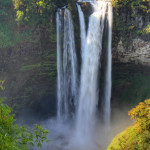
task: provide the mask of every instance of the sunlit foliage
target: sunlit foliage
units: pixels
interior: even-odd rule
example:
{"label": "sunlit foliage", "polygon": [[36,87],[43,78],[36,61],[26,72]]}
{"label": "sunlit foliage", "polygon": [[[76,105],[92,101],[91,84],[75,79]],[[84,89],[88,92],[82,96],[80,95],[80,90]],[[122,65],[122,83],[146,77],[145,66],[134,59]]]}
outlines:
{"label": "sunlit foliage", "polygon": [[149,11],[150,13],[150,0],[135,0],[137,1],[133,0],[113,0],[112,2],[114,7],[117,8],[125,7],[129,6],[133,9],[139,9],[144,11],[148,13]]}
{"label": "sunlit foliage", "polygon": [[150,25],[149,23],[146,27],[141,30],[137,31],[137,33],[145,35],[143,34],[150,34]]}
{"label": "sunlit foliage", "polygon": [[9,10],[11,8],[12,4],[12,0],[0,0],[0,19],[6,19],[4,18],[8,16],[8,11],[6,10]]}
{"label": "sunlit foliage", "polygon": [[43,23],[47,20],[50,15],[56,8],[56,7],[55,3],[51,0],[12,0],[14,5],[14,9],[16,10],[16,21],[20,23],[23,22],[30,21],[32,23]]}
{"label": "sunlit foliage", "polygon": [[128,113],[132,120],[133,119],[135,121],[134,125],[128,128],[124,131],[115,137],[111,143],[108,148],[108,150],[149,150],[150,148],[150,99],[149,99],[142,102],[141,102],[134,108]]}
{"label": "sunlit foliage", "polygon": [[48,19],[55,14],[54,13],[57,9],[58,8],[68,4],[68,3],[75,2],[75,0],[62,0],[64,1],[58,0],[12,0],[14,5],[14,9],[16,10],[16,21],[19,23],[27,21],[31,23],[37,24],[40,23],[45,23],[50,20]]}
{"label": "sunlit foliage", "polygon": [[[27,127],[23,126],[19,126],[15,123],[14,114],[13,115],[11,109],[8,105],[4,104],[3,103],[3,98],[0,98],[0,150],[29,150],[29,146],[34,146],[41,147],[43,142],[48,142],[47,137],[48,131],[43,129],[42,126],[36,125],[35,126],[33,130],[29,130]],[[4,91],[3,84],[5,82],[1,81],[0,81],[0,89]]]}

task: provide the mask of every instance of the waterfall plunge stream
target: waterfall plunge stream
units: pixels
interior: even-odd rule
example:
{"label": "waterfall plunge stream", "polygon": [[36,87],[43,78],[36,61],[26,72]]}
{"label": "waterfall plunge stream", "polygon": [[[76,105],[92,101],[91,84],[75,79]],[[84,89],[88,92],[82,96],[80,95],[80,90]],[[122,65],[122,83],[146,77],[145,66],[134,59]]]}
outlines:
{"label": "waterfall plunge stream", "polygon": [[[91,145],[91,141],[93,141],[93,136],[96,132],[94,130],[98,126],[99,119],[97,114],[99,113],[98,107],[99,99],[99,93],[103,95],[102,104],[103,108],[103,121],[106,126],[110,126],[110,116],[111,108],[110,110],[111,88],[111,48],[112,26],[112,7],[111,2],[98,1],[96,2],[91,2],[94,12],[90,15],[89,20],[88,31],[86,36],[86,31],[84,15],[81,8],[79,4],[77,4],[79,15],[80,26],[81,48],[81,70],[80,79],[78,79],[77,66],[77,55],[75,49],[74,29],[73,24],[71,13],[67,8],[59,9],[57,12],[57,19],[56,17],[57,25],[57,95],[58,103],[57,118],[58,122],[61,120],[69,120],[74,116],[75,118],[73,123],[74,131],[72,134],[73,141],[75,141],[74,145],[90,145],[85,147],[78,146],[83,150],[96,150]],[[104,67],[105,69],[104,86],[104,90],[99,89],[99,79],[101,76],[100,70],[101,66],[101,62],[103,47],[102,45],[104,32],[107,27],[107,48],[104,49],[106,54],[106,62]],[[72,150],[72,148],[65,148],[68,150]],[[78,87],[78,81],[80,82]]]}
{"label": "waterfall plunge stream", "polygon": [[111,106],[111,91],[112,82],[111,79],[112,81],[111,77],[112,67],[112,56],[111,52],[112,38],[112,17],[113,19],[112,13],[113,15],[112,10],[112,6],[109,2],[108,5],[108,17],[107,15],[108,19],[108,38],[107,53],[106,71],[105,78],[105,88],[104,92],[105,90],[104,97],[104,122],[109,126],[110,126],[110,122]]}
{"label": "waterfall plunge stream", "polygon": [[78,136],[89,136],[86,134],[91,134],[92,131],[91,131],[94,126],[96,119],[96,114],[98,102],[98,73],[101,63],[100,65],[100,60],[102,49],[102,41],[104,26],[105,19],[106,13],[107,3],[101,1],[93,5],[94,9],[94,13],[90,16],[89,20],[89,24],[85,49],[83,54],[84,54],[82,62],[81,73],[81,81],[80,88],[79,105],[77,117],[77,131],[80,135]]}
{"label": "waterfall plunge stream", "polygon": [[[77,105],[77,60],[75,50],[74,30],[72,16],[71,17],[71,13],[66,7],[63,13],[61,8],[59,11],[58,9],[56,21],[57,21],[57,91],[58,107],[57,114],[58,120],[66,120],[70,117],[68,116],[72,116],[73,110],[75,110]],[[63,28],[64,33],[63,36],[63,52],[62,49],[62,40],[61,42],[62,36],[62,26]],[[64,16],[62,19],[62,13]]]}

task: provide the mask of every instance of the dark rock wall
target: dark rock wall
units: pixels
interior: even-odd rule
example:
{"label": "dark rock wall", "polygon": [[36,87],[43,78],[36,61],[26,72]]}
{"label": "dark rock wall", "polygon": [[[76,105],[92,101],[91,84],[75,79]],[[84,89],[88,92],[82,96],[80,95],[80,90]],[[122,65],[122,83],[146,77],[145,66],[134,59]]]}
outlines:
{"label": "dark rock wall", "polygon": [[[19,113],[21,111],[26,108],[34,110],[37,115],[46,116],[55,114],[56,106],[56,40],[52,41],[50,36],[51,36],[47,29],[39,28],[33,35],[30,42],[23,41],[14,45],[13,47],[0,50],[0,79],[5,81],[4,84],[5,90],[1,92],[1,96],[6,97],[6,101],[9,105],[13,107],[15,111]],[[39,36],[40,40],[38,42],[34,42],[34,36]]]}
{"label": "dark rock wall", "polygon": [[[55,19],[55,15],[50,25],[41,26],[35,29],[32,29],[32,36],[29,42],[24,41],[16,43],[11,47],[5,48],[0,48],[0,79],[5,81],[4,85],[5,89],[4,91],[1,91],[1,95],[7,98],[6,102],[13,107],[15,111],[19,113],[27,109],[33,110],[35,114],[44,118],[56,115],[56,79],[57,75],[56,66],[56,38]],[[150,22],[150,18],[149,14],[144,14],[135,10],[133,11],[127,9],[119,10],[119,13],[114,12],[113,46],[113,68],[112,73],[113,77],[112,98],[112,105],[128,104],[135,105],[140,101],[150,97],[150,66],[150,36],[148,35],[137,34],[137,30],[144,28]],[[73,9],[76,9],[76,5],[74,5],[72,11],[74,15],[73,16],[75,27],[76,47],[78,55],[80,55],[79,23],[77,10],[73,11]],[[87,24],[89,16],[92,10],[87,3],[83,3],[82,8],[86,15],[86,24]],[[24,26],[20,29],[17,27],[13,29],[15,33],[26,29]],[[80,66],[80,60],[79,63]]]}
{"label": "dark rock wall", "polygon": [[130,8],[123,9],[117,10],[116,11],[114,7],[114,18],[113,41],[113,50],[112,48],[113,56],[113,78],[112,99],[113,105],[118,105],[118,108],[121,103],[125,105],[129,105],[132,107],[137,104],[139,103],[137,102],[150,98],[150,93],[149,95],[150,87],[150,76],[149,78],[150,72],[150,34],[148,34],[144,33],[144,27],[145,29],[149,23],[150,25],[150,14],[142,11],[140,10],[133,10]]}

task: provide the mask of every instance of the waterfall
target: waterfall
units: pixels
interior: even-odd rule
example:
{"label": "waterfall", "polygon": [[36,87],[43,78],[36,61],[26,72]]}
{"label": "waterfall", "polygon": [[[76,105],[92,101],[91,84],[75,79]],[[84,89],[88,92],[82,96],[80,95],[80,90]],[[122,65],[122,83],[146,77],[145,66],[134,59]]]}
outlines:
{"label": "waterfall", "polygon": [[66,115],[68,115],[73,107],[76,107],[77,85],[77,61],[75,49],[74,31],[73,22],[71,14],[71,12],[66,8],[64,12],[64,33],[63,54],[63,62],[64,80],[64,85],[63,89],[64,97],[64,101],[66,101],[67,108],[66,109]]}
{"label": "waterfall", "polygon": [[87,34],[86,45],[84,55],[82,62],[81,73],[81,81],[80,85],[79,102],[79,106],[77,116],[77,132],[81,138],[82,137],[84,136],[86,137],[90,135],[95,123],[96,119],[96,115],[98,100],[98,72],[101,65],[100,62],[100,58],[102,50],[102,41],[104,25],[106,13],[107,5],[107,3],[102,1],[98,1],[100,2],[92,3],[94,10],[94,11],[89,18],[88,32]]}
{"label": "waterfall", "polygon": [[79,14],[80,27],[80,31],[81,45],[81,50],[82,60],[83,58],[85,49],[86,41],[86,29],[84,15],[79,4],[77,4],[77,6]]}
{"label": "waterfall", "polygon": [[111,81],[112,79],[111,78],[112,62],[111,46],[112,40],[112,17],[113,19],[112,14],[112,6],[110,2],[108,5],[108,13],[107,17],[108,21],[108,39],[107,54],[106,70],[105,79],[105,83],[104,98],[104,120],[105,124],[109,126],[110,124],[111,105],[110,107],[111,104],[111,85],[112,81]]}
{"label": "waterfall", "polygon": [[60,9],[59,8],[56,14],[56,18],[57,30],[57,101],[58,99],[57,106],[57,116],[60,120],[62,113],[62,103],[64,103],[60,100],[62,100],[63,92],[63,88],[62,90],[63,84],[63,79],[62,64],[62,45],[61,47],[62,43],[61,45],[62,40],[61,42],[62,26],[62,10]]}
{"label": "waterfall", "polygon": [[[80,5],[78,3],[77,6],[79,17],[80,27],[81,49],[81,66],[80,83],[78,87],[77,56],[75,46],[74,28],[73,23],[71,12],[67,8],[63,8],[58,10],[56,15],[57,31],[57,93],[58,105],[57,116],[58,120],[66,120],[75,115],[75,121],[76,133],[75,138],[81,140],[81,138],[87,141],[91,141],[90,137],[95,132],[93,132],[96,126],[99,121],[98,114],[100,109],[104,111],[103,117],[104,121],[108,128],[110,124],[111,102],[111,82],[112,58],[111,54],[112,32],[112,7],[111,2],[103,0],[99,1],[90,2],[94,10],[92,14],[90,15],[89,20],[88,28],[86,34],[86,26],[83,12]],[[102,58],[106,53],[106,58],[104,61],[106,65],[101,69]],[[103,80],[104,86],[100,90],[99,85],[100,79]],[[98,107],[98,103],[103,104],[103,108],[99,108]],[[105,39],[107,42],[107,46],[102,43]],[[107,31],[108,35],[103,37],[105,31]],[[103,77],[102,74],[105,74],[104,79]],[[101,70],[106,71],[101,73]],[[102,53],[105,49],[106,52]]]}
{"label": "waterfall", "polygon": [[62,22],[61,22],[59,13],[57,12],[57,58],[57,83],[58,81],[57,86],[58,104],[57,116],[59,120],[61,119],[65,120],[69,118],[71,115],[72,117],[75,110],[76,110],[77,104],[77,61],[75,49],[74,30],[72,16],[70,11],[66,8],[63,13],[64,13],[63,22],[64,31],[63,32],[63,53],[61,50],[61,42],[60,31],[59,27],[61,26]]}

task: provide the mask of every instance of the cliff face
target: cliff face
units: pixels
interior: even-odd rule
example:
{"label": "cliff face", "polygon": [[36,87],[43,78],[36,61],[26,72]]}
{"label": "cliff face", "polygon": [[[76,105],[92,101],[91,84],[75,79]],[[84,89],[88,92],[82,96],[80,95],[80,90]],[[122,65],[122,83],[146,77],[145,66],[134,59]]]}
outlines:
{"label": "cliff face", "polygon": [[116,48],[113,49],[114,53],[113,52],[113,56],[119,60],[121,62],[127,63],[132,62],[134,62],[136,64],[141,64],[145,66],[150,66],[150,41],[146,41],[140,38],[133,38],[135,39],[131,39],[131,40],[128,44],[128,46],[125,45],[123,40],[121,38],[119,42],[120,43],[118,43]]}
{"label": "cliff face", "polygon": [[129,62],[133,62],[137,64],[142,64],[148,66],[149,66],[149,60],[150,40],[150,31],[149,33],[150,27],[149,28],[150,20],[150,13],[148,13],[144,10],[142,8],[132,8],[129,4],[129,6],[122,7],[117,10],[114,7],[114,28],[113,33],[114,31],[113,42],[113,55],[114,57],[119,59],[121,62],[125,62],[125,63]]}
{"label": "cliff face", "polygon": [[[112,101],[116,103],[120,103],[122,102],[126,104],[136,105],[139,101],[143,101],[145,99],[149,98],[150,96],[149,92],[150,88],[149,83],[150,85],[150,76],[149,78],[150,70],[150,34],[146,33],[145,34],[145,30],[150,23],[150,14],[137,10],[125,9],[119,10],[119,13],[117,14],[114,9],[114,19],[113,42],[113,50],[112,48],[113,54],[113,90]],[[121,27],[119,26],[122,25]]]}
{"label": "cliff face", "polygon": [[[5,102],[14,108],[13,110],[19,113],[25,109],[33,110],[38,116],[47,117],[55,114],[56,106],[56,41],[53,32],[48,32],[49,27],[40,27],[37,29],[31,29],[31,36],[28,35],[28,41],[21,37],[18,42],[9,47],[4,48],[0,48],[0,79],[4,81],[5,90],[1,92],[1,97],[6,97]],[[13,26],[13,38],[15,39],[17,33],[21,34],[26,30],[23,26],[20,30],[17,26]],[[55,29],[54,32],[55,34]]]}
{"label": "cliff face", "polygon": [[[10,28],[13,35],[13,37],[15,40],[18,33],[22,35],[19,41],[10,46],[6,46],[5,48],[0,48],[0,79],[5,81],[4,85],[5,89],[0,95],[7,98],[6,102],[13,107],[15,111],[20,112],[24,109],[28,108],[33,110],[36,114],[47,117],[51,115],[55,115],[56,111],[56,78],[57,74],[56,67],[56,37],[55,20],[51,18],[52,21],[50,25],[39,26],[37,29],[31,28],[31,34],[30,39],[27,35],[28,40],[24,39],[24,33],[27,29],[26,25],[19,29],[16,25]],[[141,30],[147,26],[150,22],[150,18],[149,14],[144,14],[140,12],[136,11],[132,11],[128,10],[119,10],[119,15],[114,11],[114,18],[113,41],[113,74],[112,101],[114,105],[121,102],[136,104],[140,101],[150,97],[150,92],[150,67],[150,34],[137,34],[137,30]],[[80,54],[79,26],[77,9],[73,14],[75,25],[75,32],[77,53]],[[88,17],[91,12],[91,7],[89,11],[89,4],[82,4],[82,7],[87,15],[86,18],[87,23]],[[11,21],[11,22],[15,22],[13,15]],[[72,9],[76,9],[76,5],[75,4]]]}

